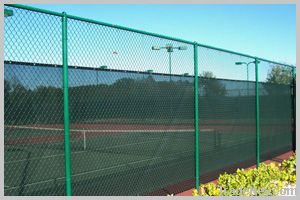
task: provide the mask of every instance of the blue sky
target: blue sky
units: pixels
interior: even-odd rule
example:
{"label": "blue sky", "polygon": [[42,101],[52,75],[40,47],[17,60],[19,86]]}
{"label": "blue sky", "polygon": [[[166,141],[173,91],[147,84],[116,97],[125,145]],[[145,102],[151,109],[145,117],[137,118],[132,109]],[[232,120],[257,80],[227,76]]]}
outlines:
{"label": "blue sky", "polygon": [[[296,65],[296,40],[295,5],[289,5],[102,5],[64,5],[30,4],[32,6],[60,12],[65,11],[70,14],[147,31],[171,36],[231,50],[276,61]],[[80,66],[96,68],[105,64],[110,69],[118,69],[140,71],[145,71],[151,69],[159,73],[169,73],[169,65],[168,54],[165,50],[153,51],[151,46],[163,46],[170,42],[175,46],[186,45],[182,43],[111,28],[70,19],[68,23],[68,64],[72,66]],[[5,18],[5,60],[53,64],[62,64],[61,47],[61,21],[59,17],[32,12],[28,13],[24,10],[15,9],[13,17]],[[198,48],[199,74],[209,70],[218,78],[241,80],[247,80],[247,69],[245,65],[237,66],[234,62],[252,62],[253,59],[200,47]],[[175,50],[172,54],[172,74],[194,73],[193,45],[187,45],[188,49],[184,51]],[[262,61],[259,65],[259,81],[265,81],[270,71],[275,65]],[[255,73],[254,64],[249,64],[249,80],[255,81]]]}
{"label": "blue sky", "polygon": [[296,63],[296,5],[289,5],[200,5],[126,5],[67,5],[59,4],[55,5],[31,4],[33,6],[60,12],[65,11],[70,14],[94,19],[115,24],[167,35],[211,45],[236,51],[277,61],[295,65]]}

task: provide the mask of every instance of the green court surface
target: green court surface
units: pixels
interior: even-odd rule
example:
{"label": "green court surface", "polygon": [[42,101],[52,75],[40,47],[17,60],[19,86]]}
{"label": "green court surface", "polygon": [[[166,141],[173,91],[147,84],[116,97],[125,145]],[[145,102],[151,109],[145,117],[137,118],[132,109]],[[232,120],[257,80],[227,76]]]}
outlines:
{"label": "green court surface", "polygon": [[[75,190],[81,195],[88,194],[92,191],[98,191],[97,195],[109,195],[110,188],[120,188],[113,194],[120,195],[134,194],[139,195],[156,190],[171,183],[184,177],[188,180],[193,178],[194,148],[194,130],[137,130],[119,131],[113,130],[97,135],[97,130],[70,130],[74,134],[78,135],[71,140],[72,177]],[[56,139],[52,141],[30,143],[30,137],[26,143],[10,145],[5,145],[5,195],[38,195],[52,191],[56,194],[64,195],[64,147],[63,140]],[[201,174],[209,172],[231,164],[231,160],[242,162],[255,156],[254,148],[255,144],[255,133],[242,133],[219,132],[213,129],[200,129],[199,137]],[[26,129],[11,128],[5,133],[11,133],[11,138],[18,139],[19,132]],[[25,131],[32,137],[43,130],[29,129]],[[274,134],[271,141],[278,143],[285,138]],[[135,178],[136,185],[123,190],[126,186],[126,181],[131,181]],[[57,138],[55,134],[64,134],[59,130],[52,130],[51,138]],[[142,186],[144,178],[153,179],[153,182],[147,181],[148,186]],[[175,166],[178,173],[169,174]],[[94,190],[94,187],[106,187],[106,189]],[[51,129],[46,129],[43,134],[50,133]],[[186,170],[186,166],[191,166],[191,170]],[[115,187],[121,183],[125,185],[121,187]],[[147,192],[141,189],[148,188]],[[229,155],[232,159],[227,159]]]}

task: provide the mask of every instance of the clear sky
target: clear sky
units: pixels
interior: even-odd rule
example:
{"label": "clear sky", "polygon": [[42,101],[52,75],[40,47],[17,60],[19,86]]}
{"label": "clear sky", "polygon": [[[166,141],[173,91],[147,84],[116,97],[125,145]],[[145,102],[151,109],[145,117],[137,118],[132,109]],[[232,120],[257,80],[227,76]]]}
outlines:
{"label": "clear sky", "polygon": [[148,31],[167,35],[223,48],[290,64],[296,65],[296,5],[239,5],[179,5],[106,5],[102,4],[96,5],[67,5],[59,4],[55,5],[31,4],[31,6],[52,10],[60,12],[65,11],[70,14],[95,19],[101,21]]}

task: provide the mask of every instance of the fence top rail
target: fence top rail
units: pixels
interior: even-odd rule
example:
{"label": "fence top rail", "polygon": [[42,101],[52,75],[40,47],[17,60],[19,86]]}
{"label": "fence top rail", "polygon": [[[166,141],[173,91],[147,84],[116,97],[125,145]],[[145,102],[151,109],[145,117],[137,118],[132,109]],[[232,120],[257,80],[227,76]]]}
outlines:
{"label": "fence top rail", "polygon": [[[250,55],[229,50],[212,46],[195,42],[190,41],[178,38],[176,38],[164,35],[145,31],[131,28],[113,24],[91,19],[81,17],[67,14],[67,18],[81,21],[100,25],[114,28],[127,31],[138,33],[140,34],[152,36],[175,41],[197,46],[215,50],[233,54],[250,58],[257,59],[261,61],[267,62],[278,65],[282,65],[288,67],[294,68],[297,66],[282,63],[262,58],[255,56]],[[19,4],[3,4],[6,6],[18,8],[33,11],[51,15],[63,17],[63,13],[33,7],[25,5]]]}

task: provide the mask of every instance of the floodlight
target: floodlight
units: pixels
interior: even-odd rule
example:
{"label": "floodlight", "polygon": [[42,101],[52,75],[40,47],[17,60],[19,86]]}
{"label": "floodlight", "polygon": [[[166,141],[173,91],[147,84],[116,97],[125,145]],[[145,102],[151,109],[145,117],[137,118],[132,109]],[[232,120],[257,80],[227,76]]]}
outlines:
{"label": "floodlight", "polygon": [[244,63],[242,62],[235,62],[235,65],[242,65]]}
{"label": "floodlight", "polygon": [[160,50],[160,47],[158,46],[152,46],[152,50]]}
{"label": "floodlight", "polygon": [[178,50],[187,50],[187,46],[180,46],[179,45]]}

